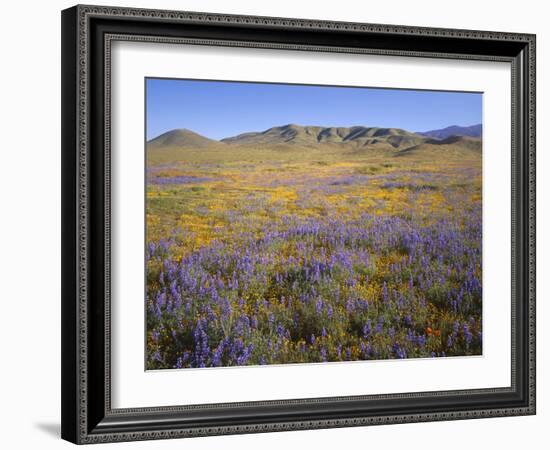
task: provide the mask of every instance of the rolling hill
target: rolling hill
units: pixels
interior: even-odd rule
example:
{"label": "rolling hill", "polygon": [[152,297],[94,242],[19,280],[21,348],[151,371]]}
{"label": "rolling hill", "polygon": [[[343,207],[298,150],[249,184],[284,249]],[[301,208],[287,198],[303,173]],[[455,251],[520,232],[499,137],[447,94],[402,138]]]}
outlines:
{"label": "rolling hill", "polygon": [[301,126],[292,124],[282,126],[270,128],[264,131],[247,133],[224,139],[221,141],[231,145],[254,146],[263,145],[261,146],[292,145],[314,147],[325,144],[355,146],[353,147],[368,146],[386,147],[395,149],[403,148],[421,143],[425,139],[414,133],[395,128],[363,127],[365,126],[343,127]]}
{"label": "rolling hill", "polygon": [[433,139],[429,139],[418,145],[401,150],[394,154],[398,157],[419,157],[425,159],[432,159],[437,160],[443,157],[447,159],[452,158],[480,158],[482,147],[481,139],[464,136],[453,136],[441,140]]}
{"label": "rolling hill", "polygon": [[270,128],[264,131],[244,133],[217,141],[206,137],[187,129],[177,129],[169,131],[149,141],[147,145],[152,155],[158,155],[160,160],[181,159],[190,151],[196,154],[231,150],[235,157],[258,150],[292,152],[309,150],[334,153],[346,152],[361,155],[377,154],[399,157],[439,158],[444,157],[474,157],[481,152],[482,144],[480,137],[466,135],[481,133],[481,126],[465,127],[452,126],[445,129],[422,133],[414,133],[402,129],[358,126],[344,127],[303,126],[292,124]]}
{"label": "rolling hill", "polygon": [[148,149],[155,150],[153,149],[172,148],[176,147],[179,148],[204,148],[219,145],[219,141],[212,140],[190,130],[186,129],[175,129],[162,134],[147,142]]}

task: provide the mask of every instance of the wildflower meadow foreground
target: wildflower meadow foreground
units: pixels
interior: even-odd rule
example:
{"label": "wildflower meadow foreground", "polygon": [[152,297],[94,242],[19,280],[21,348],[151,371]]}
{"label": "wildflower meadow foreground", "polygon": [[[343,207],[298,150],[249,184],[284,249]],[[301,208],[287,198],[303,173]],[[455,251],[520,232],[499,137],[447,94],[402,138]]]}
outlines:
{"label": "wildflower meadow foreground", "polygon": [[[298,141],[281,144],[243,139],[213,142],[187,130],[176,130],[168,141],[149,142],[147,151],[146,314],[147,320],[146,369],[187,368],[480,355],[482,351],[482,248],[481,149],[479,140],[464,138],[437,143],[425,140],[394,146],[391,136],[410,136],[399,130],[386,130],[388,142],[354,145],[329,141],[324,145]],[[297,126],[289,128],[296,138],[307,132]]]}

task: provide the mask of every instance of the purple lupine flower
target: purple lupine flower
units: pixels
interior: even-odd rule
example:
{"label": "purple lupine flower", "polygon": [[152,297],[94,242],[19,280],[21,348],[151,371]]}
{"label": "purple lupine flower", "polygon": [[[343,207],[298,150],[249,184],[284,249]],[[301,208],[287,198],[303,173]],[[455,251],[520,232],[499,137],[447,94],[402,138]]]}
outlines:
{"label": "purple lupine flower", "polygon": [[382,294],[384,303],[387,303],[389,299],[388,297],[388,293],[387,284],[384,280],[382,291]]}
{"label": "purple lupine flower", "polygon": [[151,334],[152,338],[152,339],[155,344],[158,343],[158,340],[160,336],[160,334],[158,330],[154,329]]}
{"label": "purple lupine flower", "polygon": [[246,347],[245,347],[242,353],[237,359],[237,365],[242,365],[246,364],[246,363],[250,357],[254,346],[253,344],[250,344]]}
{"label": "purple lupine flower", "polygon": [[321,297],[319,297],[316,303],[316,312],[318,315],[322,314],[322,312],[324,308],[324,303]]}
{"label": "purple lupine flower", "polygon": [[392,326],[388,331],[389,336],[391,340],[394,340],[395,336],[395,330]]}
{"label": "purple lupine flower", "polygon": [[419,335],[416,340],[418,345],[422,348],[425,346],[426,342],[426,336],[424,335]]}
{"label": "purple lupine flower", "polygon": [[447,338],[447,347],[450,348],[454,345],[454,339],[452,334],[449,334]]}
{"label": "purple lupine flower", "polygon": [[398,343],[394,343],[392,349],[397,358],[401,359],[405,359],[407,356],[406,350],[399,345]]}
{"label": "purple lupine flower", "polygon": [[455,321],[453,324],[453,333],[458,333],[459,327],[460,326],[458,321]]}
{"label": "purple lupine flower", "polygon": [[382,333],[383,329],[384,318],[381,315],[378,320],[378,322],[376,326],[376,332],[378,333]]}
{"label": "purple lupine flower", "polygon": [[371,332],[371,321],[370,318],[364,326],[362,331],[363,333],[363,337],[365,337],[365,338],[369,336]]}
{"label": "purple lupine flower", "polygon": [[467,324],[464,324],[463,328],[463,332],[466,345],[467,348],[469,348],[473,340],[473,335],[470,330]]}

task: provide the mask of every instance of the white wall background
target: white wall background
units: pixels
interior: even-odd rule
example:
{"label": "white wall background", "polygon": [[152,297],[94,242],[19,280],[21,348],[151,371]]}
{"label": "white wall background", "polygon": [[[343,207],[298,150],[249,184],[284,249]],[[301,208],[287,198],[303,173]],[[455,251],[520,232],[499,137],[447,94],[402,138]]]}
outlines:
{"label": "white wall background", "polygon": [[[1,155],[0,176],[0,340],[0,443],[3,448],[69,448],[70,444],[59,439],[60,368],[60,10],[73,5],[72,1],[53,0],[48,2],[30,1],[4,4],[2,8],[0,92]],[[282,0],[267,2],[248,0],[135,0],[98,2],[99,4],[274,16],[537,33],[538,79],[538,207],[538,416],[374,427],[217,437],[183,440],[117,444],[118,448],[154,449],[175,448],[203,449],[224,447],[237,449],[314,447],[320,449],[340,447],[465,449],[500,448],[541,448],[548,438],[544,425],[550,423],[550,391],[547,384],[550,356],[547,345],[550,335],[550,327],[543,326],[550,310],[546,301],[550,292],[545,276],[550,270],[550,264],[545,256],[550,250],[550,239],[545,231],[550,225],[550,213],[544,193],[550,190],[550,177],[543,175],[550,168],[548,123],[550,119],[550,89],[543,81],[550,78],[550,34],[544,2],[535,0],[511,1],[507,0],[442,2],[435,0],[386,0],[382,2],[360,2],[352,0]]]}

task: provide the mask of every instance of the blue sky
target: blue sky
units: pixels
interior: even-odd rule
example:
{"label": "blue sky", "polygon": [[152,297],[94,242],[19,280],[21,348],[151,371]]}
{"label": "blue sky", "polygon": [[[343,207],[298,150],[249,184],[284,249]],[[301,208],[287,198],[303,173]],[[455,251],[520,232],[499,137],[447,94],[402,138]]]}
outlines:
{"label": "blue sky", "polygon": [[187,80],[161,79],[147,78],[146,85],[147,140],[151,139],[167,131],[178,128],[186,128],[213,139],[220,139],[251,131],[262,131],[271,127],[289,124],[348,127],[356,125],[401,128],[411,131],[426,131],[453,125],[467,126],[482,123],[482,94],[474,93],[343,87]]}

